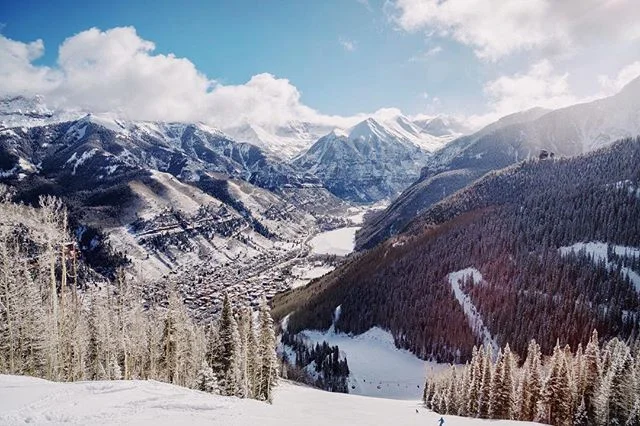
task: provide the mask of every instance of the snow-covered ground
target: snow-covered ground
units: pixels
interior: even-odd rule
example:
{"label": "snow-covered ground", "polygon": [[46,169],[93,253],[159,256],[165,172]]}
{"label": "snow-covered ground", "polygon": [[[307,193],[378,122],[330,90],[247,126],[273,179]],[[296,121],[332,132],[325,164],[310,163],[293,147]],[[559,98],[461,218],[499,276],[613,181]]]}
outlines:
{"label": "snow-covered ground", "polygon": [[[257,401],[218,396],[154,381],[107,381],[64,383],[56,383],[29,377],[0,375],[0,425],[14,426],[23,424],[54,425],[149,425],[156,426],[186,424],[191,426],[206,425],[244,426],[252,425],[271,426],[294,425],[347,425],[351,426],[370,425],[437,425],[441,416],[423,408],[419,401],[393,400],[331,393],[297,385],[284,381],[276,389],[273,405]],[[445,426],[490,425],[524,425],[528,423],[505,421],[491,421],[445,416]]]}
{"label": "snow-covered ground", "polygon": [[476,269],[472,267],[453,272],[448,275],[448,279],[457,300],[462,307],[470,325],[473,331],[478,337],[482,338],[484,344],[493,346],[494,353],[498,353],[499,347],[488,329],[484,324],[483,320],[469,296],[462,290],[461,285],[467,276],[471,276],[473,280],[474,284],[480,284],[483,280],[481,273]]}
{"label": "snow-covered ground", "polygon": [[[559,250],[562,255],[566,255],[570,253],[580,253],[584,251],[586,255],[590,257],[595,262],[604,262],[608,269],[614,266],[608,257],[608,247],[610,247],[616,255],[629,258],[640,257],[640,249],[636,248],[617,245],[611,245],[607,243],[599,242],[589,242],[585,243],[581,242],[570,246],[560,247]],[[640,273],[628,267],[622,267],[621,272],[626,275],[634,286],[636,290],[640,293]]]}
{"label": "snow-covered ground", "polygon": [[297,265],[291,268],[291,275],[295,278],[291,285],[292,288],[296,288],[304,286],[308,284],[312,280],[320,277],[332,271],[335,267],[330,265],[324,264],[318,265],[314,264],[310,266],[305,265],[301,266]]}
{"label": "snow-covered ground", "polygon": [[350,394],[396,399],[419,399],[422,395],[426,376],[448,368],[448,364],[440,364],[423,361],[407,350],[398,349],[395,345],[391,334],[383,329],[375,327],[362,334],[354,336],[342,333],[336,333],[332,326],[329,330],[322,332],[315,330],[306,330],[299,335],[312,344],[325,342],[331,345],[338,345],[342,356],[346,357],[350,369],[349,384],[349,390]]}
{"label": "snow-covered ground", "polygon": [[346,227],[320,233],[313,237],[309,242],[313,254],[333,254],[343,256],[352,252],[355,246],[355,233],[361,227]]}

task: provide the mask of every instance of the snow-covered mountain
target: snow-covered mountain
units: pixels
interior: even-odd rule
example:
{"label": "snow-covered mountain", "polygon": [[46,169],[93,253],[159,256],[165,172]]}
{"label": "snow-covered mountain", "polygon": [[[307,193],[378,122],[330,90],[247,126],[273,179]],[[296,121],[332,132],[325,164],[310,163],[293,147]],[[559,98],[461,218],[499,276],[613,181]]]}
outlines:
{"label": "snow-covered mountain", "polygon": [[252,143],[284,159],[291,159],[306,149],[322,136],[330,132],[334,127],[329,125],[297,121],[291,121],[281,126],[265,126],[257,124],[246,124],[237,127],[225,128],[225,132],[232,136],[235,140]]}
{"label": "snow-covered mountain", "polygon": [[402,230],[409,221],[436,202],[466,186],[486,173],[532,157],[536,158],[543,149],[560,156],[572,156],[588,152],[610,144],[621,138],[640,135],[640,77],[624,87],[618,94],[590,102],[575,105],[552,111],[536,108],[507,116],[471,135],[460,137],[445,146],[428,159],[419,179],[404,191],[387,209],[365,224],[357,236],[357,248],[369,247]]}
{"label": "snow-covered mountain", "polygon": [[408,135],[417,129],[410,122],[401,120],[395,122],[395,127],[386,126],[371,117],[344,132],[336,130],[321,138],[302,155],[294,160],[294,164],[301,170],[307,171],[317,177],[329,191],[341,198],[361,202],[371,202],[396,195],[419,176],[419,171],[429,154],[414,142]]}
{"label": "snow-covered mountain", "polygon": [[219,130],[202,124],[123,121],[104,114],[89,114],[77,120],[44,126],[12,128],[0,131],[2,150],[8,159],[13,158],[15,164],[39,164],[41,168],[48,169],[59,167],[61,171],[70,170],[72,175],[89,175],[93,177],[109,175],[119,168],[141,167],[170,173],[179,178],[188,181],[198,181],[202,172],[214,172],[241,179],[269,189],[301,185],[305,180],[292,167],[265,153],[254,145],[236,142]]}
{"label": "snow-covered mountain", "polygon": [[[0,182],[11,186],[19,201],[35,202],[40,194],[51,194],[64,198],[74,220],[81,224],[77,231],[84,236],[86,227],[103,232],[116,252],[125,253],[146,279],[157,279],[170,272],[193,276],[194,280],[182,291],[200,302],[243,278],[245,286],[236,290],[247,291],[255,286],[256,297],[262,294],[272,295],[287,288],[289,277],[282,277],[277,265],[298,257],[304,261],[306,239],[345,212],[348,206],[319,185],[315,177],[302,173],[252,144],[236,142],[218,129],[196,123],[139,122],[121,120],[106,114],[90,114],[75,120],[30,127],[17,127],[0,130]],[[199,275],[218,275],[213,286],[193,286]]]}
{"label": "snow-covered mountain", "polygon": [[26,96],[15,96],[11,97],[0,98],[0,129],[15,127],[30,127],[72,120],[84,115],[79,112],[54,109],[46,105],[45,100],[42,96],[24,97]]}
{"label": "snow-covered mountain", "polygon": [[[266,126],[255,124],[246,124],[238,127],[224,128],[224,131],[237,140],[252,143],[284,159],[290,159],[300,155],[319,139],[334,130],[341,132],[349,132],[350,126],[338,124],[291,121],[281,126]],[[373,114],[369,117],[385,127],[386,133],[400,140],[412,143],[427,151],[432,152],[440,148],[450,141],[469,132],[463,125],[451,117],[439,116],[419,116],[412,118],[406,116],[396,109],[383,109]],[[363,120],[342,120],[356,124]]]}

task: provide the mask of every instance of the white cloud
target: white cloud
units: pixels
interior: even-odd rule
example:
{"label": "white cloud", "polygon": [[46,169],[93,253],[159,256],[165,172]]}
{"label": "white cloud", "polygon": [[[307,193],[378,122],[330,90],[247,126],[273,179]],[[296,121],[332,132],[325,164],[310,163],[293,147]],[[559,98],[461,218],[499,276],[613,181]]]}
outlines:
{"label": "white cloud", "polygon": [[412,56],[409,60],[409,62],[426,62],[432,57],[437,55],[443,51],[441,50],[443,50],[441,46],[435,46],[425,51],[421,52],[416,55]]}
{"label": "white cloud", "polygon": [[61,44],[56,67],[52,68],[32,64],[44,51],[44,43],[40,40],[29,43],[14,41],[0,35],[0,95],[27,94],[43,94],[49,104],[95,112],[115,112],[124,118],[140,120],[199,121],[226,128],[244,124],[249,122],[267,127],[280,125],[292,120],[301,120],[339,126],[351,123],[353,119],[321,114],[301,102],[301,93],[290,81],[267,73],[255,75],[247,83],[238,85],[223,85],[211,79],[198,70],[188,59],[154,53],[155,44],[139,37],[134,27],[122,27],[103,31],[93,28],[70,37]]}
{"label": "white cloud", "polygon": [[587,43],[600,42],[629,42],[640,39],[640,8],[635,0],[565,0],[561,1],[545,0],[394,0],[391,15],[400,27],[407,31],[423,30],[451,37],[461,43],[471,46],[479,57],[493,60],[518,51],[537,49],[564,51],[571,48],[579,48]]}
{"label": "white cloud", "polygon": [[339,37],[339,42],[340,44],[346,51],[351,52],[355,51],[357,47],[357,42],[352,40],[346,39],[341,37],[340,39]]}
{"label": "white cloud", "polygon": [[602,89],[603,95],[610,95],[614,94],[623,88],[623,87],[634,79],[640,76],[640,61],[636,61],[621,69],[614,78],[604,75],[599,75],[598,80]]}
{"label": "white cloud", "polygon": [[47,91],[56,85],[60,79],[60,75],[47,67],[39,67],[32,65],[32,61],[41,57],[44,53],[44,45],[41,39],[30,43],[23,43],[14,41],[6,38],[0,35],[0,92],[4,94],[14,95],[21,94],[34,94]]}
{"label": "white cloud", "polygon": [[582,100],[572,94],[568,83],[569,73],[557,73],[549,60],[543,60],[533,64],[526,73],[517,73],[513,75],[505,75],[484,84],[484,93],[488,99],[487,108],[488,112],[480,115],[473,115],[468,117],[467,124],[474,128],[478,128],[509,114],[529,109],[535,107],[554,109],[574,104]]}

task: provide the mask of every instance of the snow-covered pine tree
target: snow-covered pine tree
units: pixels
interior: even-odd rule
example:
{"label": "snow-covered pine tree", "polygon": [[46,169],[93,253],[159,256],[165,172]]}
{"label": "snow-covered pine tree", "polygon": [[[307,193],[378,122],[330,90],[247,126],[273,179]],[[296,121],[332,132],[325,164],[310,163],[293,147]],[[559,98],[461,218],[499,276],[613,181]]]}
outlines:
{"label": "snow-covered pine tree", "polygon": [[582,392],[583,399],[584,397],[587,420],[590,424],[595,424],[596,420],[596,392],[601,386],[602,376],[600,364],[600,356],[598,334],[595,329],[585,349],[583,357],[582,375],[583,379]]}
{"label": "snow-covered pine tree", "polygon": [[196,388],[199,390],[215,394],[219,393],[218,380],[213,371],[213,370],[206,361],[207,360],[202,360],[202,362],[196,378]]}
{"label": "snow-covered pine tree", "polygon": [[611,384],[609,398],[609,422],[613,425],[626,425],[628,420],[631,416],[637,398],[635,378],[633,360],[628,347],[624,342],[620,342],[619,346],[613,356],[611,372]]}
{"label": "snow-covered pine tree", "polygon": [[249,397],[251,393],[251,380],[249,370],[249,331],[250,323],[253,322],[251,309],[247,307],[239,308],[238,325],[238,333],[239,349],[238,360],[239,382],[239,391],[238,396],[244,398]]}
{"label": "snow-covered pine tree", "polygon": [[259,391],[259,380],[261,369],[261,360],[259,350],[258,339],[255,326],[253,319],[253,312],[248,309],[247,312],[251,319],[248,323],[247,334],[247,372],[249,380],[250,396],[252,398],[257,398]]}
{"label": "snow-covered pine tree", "polygon": [[510,419],[513,405],[513,379],[512,375],[513,367],[513,357],[509,345],[507,344],[498,359],[496,366],[496,371],[492,385],[490,400],[490,412],[491,418],[498,419]]}
{"label": "snow-covered pine tree", "polygon": [[584,398],[582,398],[581,401],[576,410],[573,419],[573,426],[589,426],[588,416],[587,415],[586,406]]}
{"label": "snow-covered pine tree", "polygon": [[237,395],[239,386],[238,380],[237,359],[239,347],[237,325],[233,313],[233,309],[227,293],[225,293],[223,301],[223,307],[218,328],[218,347],[215,353],[213,365],[214,371],[218,377],[220,385],[220,390],[223,395]]}
{"label": "snow-covered pine tree", "polygon": [[446,405],[444,413],[452,415],[457,415],[458,409],[456,394],[457,394],[457,373],[455,365],[451,365],[449,369],[449,373],[447,377],[447,386],[445,396],[445,401]]}
{"label": "snow-covered pine tree", "polygon": [[275,349],[275,333],[269,307],[264,297],[260,306],[259,319],[260,326],[259,349],[259,356],[261,361],[261,365],[259,379],[259,389],[257,395],[257,399],[264,400],[271,402],[273,397],[272,392],[274,387],[277,383],[278,370],[277,369],[278,364]]}
{"label": "snow-covered pine tree", "polygon": [[551,361],[551,370],[544,386],[541,404],[543,409],[539,415],[539,419],[555,425],[571,425],[573,418],[571,399],[571,394],[570,379],[568,371],[568,366],[563,349],[556,343]]}
{"label": "snow-covered pine tree", "polygon": [[523,369],[522,376],[521,397],[519,419],[525,421],[532,421],[535,417],[538,402],[541,396],[541,370],[540,347],[533,339],[529,344],[528,348],[527,357]]}
{"label": "snow-covered pine tree", "polygon": [[482,359],[482,375],[478,407],[478,417],[483,418],[490,418],[490,401],[492,377],[493,374],[492,349],[488,344],[485,348]]}
{"label": "snow-covered pine tree", "polygon": [[475,417],[478,415],[478,411],[480,394],[480,390],[482,378],[482,352],[483,348],[481,346],[480,350],[474,345],[472,352],[472,357],[470,365],[469,384],[466,397],[466,411],[468,416]]}
{"label": "snow-covered pine tree", "polygon": [[501,395],[500,395],[502,384],[502,376],[504,368],[503,361],[504,357],[502,352],[499,352],[493,371],[489,395],[489,418],[494,419],[499,419],[505,409],[502,405]]}

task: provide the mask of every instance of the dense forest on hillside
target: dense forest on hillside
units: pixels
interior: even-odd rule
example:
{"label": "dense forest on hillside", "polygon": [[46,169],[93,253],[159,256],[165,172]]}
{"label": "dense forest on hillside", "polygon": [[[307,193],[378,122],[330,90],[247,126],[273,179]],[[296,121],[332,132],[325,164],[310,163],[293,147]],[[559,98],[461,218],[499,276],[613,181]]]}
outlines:
{"label": "dense forest on hillside", "polygon": [[526,161],[490,175],[439,203],[414,221],[407,232],[355,258],[332,274],[302,289],[276,297],[274,307],[280,316],[283,309],[299,308],[290,316],[288,328],[293,331],[310,328],[325,329],[331,325],[333,309],[342,304],[342,313],[335,329],[360,334],[375,325],[391,330],[399,347],[406,348],[425,359],[460,362],[470,358],[473,345],[481,342],[480,336],[473,331],[448,279],[450,273],[472,267],[481,273],[483,282],[472,284],[468,279],[461,288],[472,301],[494,339],[501,345],[509,342],[516,353],[525,353],[530,339],[535,337],[544,352],[550,352],[558,339],[573,346],[588,340],[592,330],[597,329],[602,337],[637,338],[639,330],[640,299],[631,274],[622,264],[637,266],[638,259],[631,254],[603,262],[583,251],[564,253],[558,249],[581,242],[598,241],[612,245],[640,248],[640,139],[629,139],[588,155],[567,159]]}

